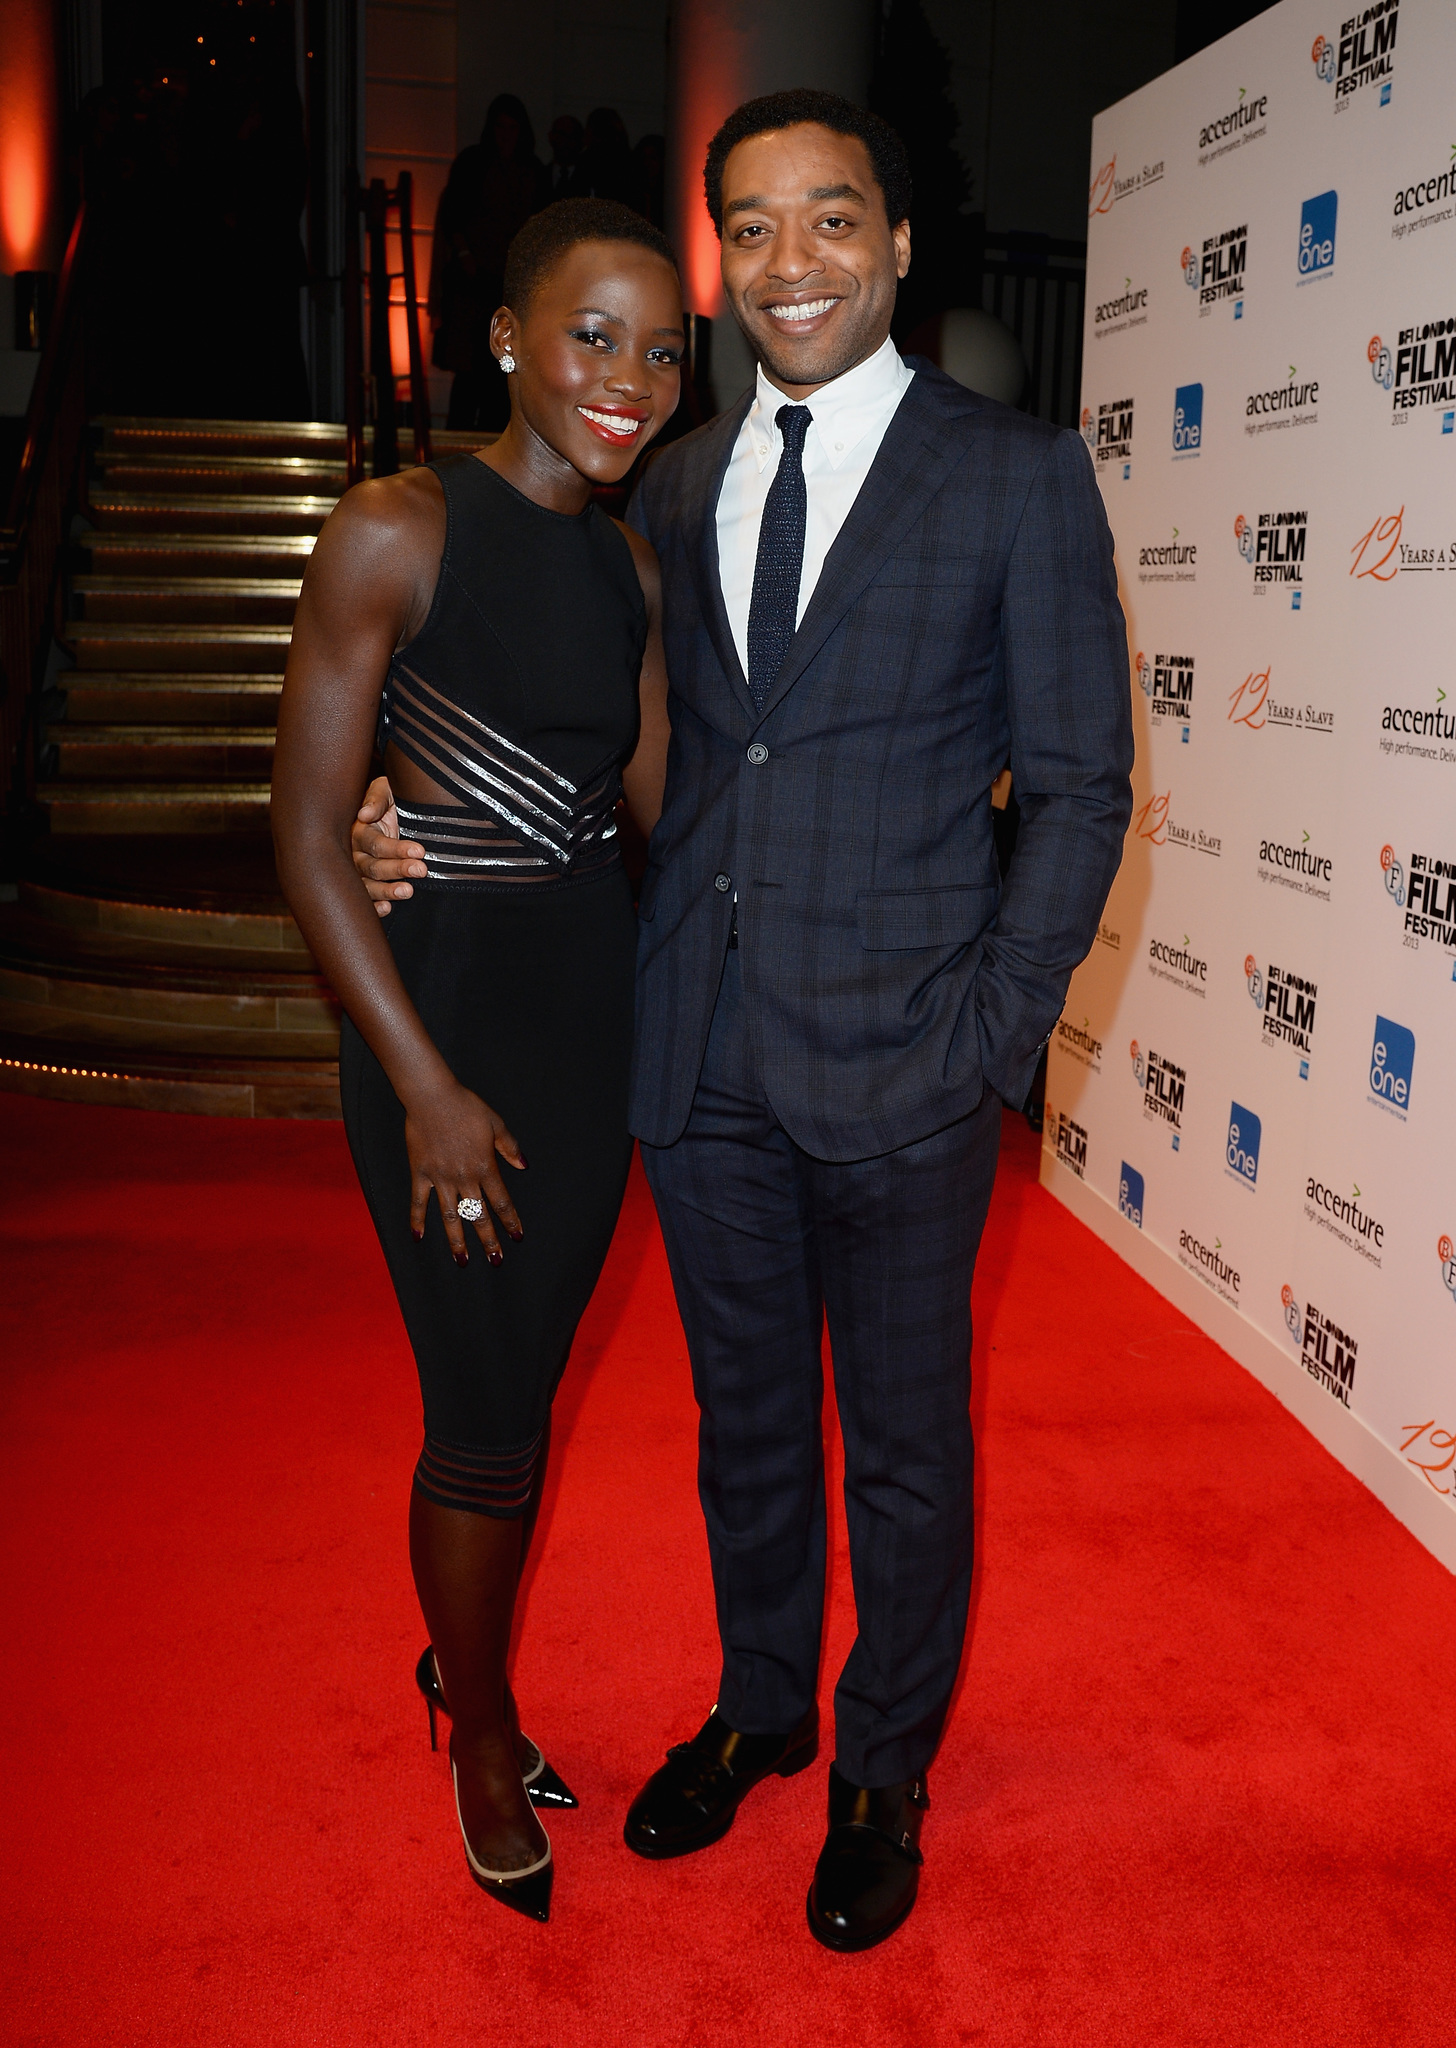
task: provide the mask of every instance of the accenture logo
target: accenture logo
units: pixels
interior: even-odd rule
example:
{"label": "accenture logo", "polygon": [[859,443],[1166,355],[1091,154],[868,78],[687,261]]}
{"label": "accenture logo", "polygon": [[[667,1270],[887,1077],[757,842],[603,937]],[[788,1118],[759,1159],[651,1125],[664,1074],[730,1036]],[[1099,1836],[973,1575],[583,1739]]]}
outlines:
{"label": "accenture logo", "polygon": [[1143,323],[1147,318],[1148,288],[1133,286],[1131,277],[1125,277],[1123,292],[1094,306],[1094,330],[1105,328],[1114,331]]}
{"label": "accenture logo", "polygon": [[1155,582],[1193,582],[1197,576],[1197,543],[1182,538],[1176,526],[1167,542],[1140,544],[1138,551],[1139,582]]}
{"label": "accenture logo", "polygon": [[1304,1201],[1307,1218],[1376,1268],[1381,1268],[1385,1226],[1362,1202],[1362,1193],[1357,1183],[1347,1196],[1312,1174],[1307,1177]]}
{"label": "accenture logo", "polygon": [[1451,147],[1452,160],[1447,167],[1395,190],[1392,206],[1392,238],[1398,240],[1431,222],[1451,219],[1451,210],[1448,205],[1444,213],[1433,217],[1427,215],[1424,209],[1456,199],[1456,142]]}
{"label": "accenture logo", "polygon": [[1083,1063],[1099,1071],[1103,1048],[1103,1042],[1092,1034],[1085,1018],[1083,1027],[1078,1027],[1063,1018],[1058,1021],[1056,1033],[1058,1044]]}
{"label": "accenture logo", "polygon": [[1304,833],[1298,845],[1266,837],[1259,842],[1255,873],[1260,881],[1328,902],[1332,894],[1332,858],[1316,851],[1310,846],[1308,833]]}
{"label": "accenture logo", "polygon": [[1319,400],[1319,380],[1311,379],[1302,382],[1296,381],[1296,367],[1291,363],[1287,382],[1283,384],[1247,394],[1245,404],[1246,421],[1257,423],[1245,429],[1252,432],[1304,422],[1306,416],[1312,417]]}
{"label": "accenture logo", "polygon": [[1206,993],[1208,962],[1190,951],[1186,933],[1181,946],[1156,937],[1150,939],[1147,952],[1149,972],[1201,996]]}
{"label": "accenture logo", "polygon": [[1190,1230],[1179,1227],[1179,1262],[1195,1273],[1226,1300],[1238,1306],[1241,1287],[1241,1273],[1229,1262],[1222,1258],[1222,1238],[1216,1237],[1211,1248]]}
{"label": "accenture logo", "polygon": [[1240,87],[1235,106],[1205,122],[1198,131],[1199,164],[1204,165],[1262,136],[1266,131],[1268,103],[1267,95],[1250,96],[1246,88]]}

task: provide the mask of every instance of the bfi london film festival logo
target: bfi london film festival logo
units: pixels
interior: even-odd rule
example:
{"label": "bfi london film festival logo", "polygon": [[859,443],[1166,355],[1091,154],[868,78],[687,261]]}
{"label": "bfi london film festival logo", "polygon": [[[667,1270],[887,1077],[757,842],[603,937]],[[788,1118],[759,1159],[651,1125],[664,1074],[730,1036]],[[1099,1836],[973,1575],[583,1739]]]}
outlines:
{"label": "bfi london film festival logo", "polygon": [[1130,479],[1134,417],[1134,402],[1131,397],[1107,403],[1099,403],[1095,417],[1090,406],[1084,407],[1081,416],[1081,433],[1094,457],[1099,474],[1109,474],[1119,468],[1123,480]]}
{"label": "bfi london film festival logo", "polygon": [[1135,1038],[1131,1043],[1130,1054],[1133,1077],[1143,1097],[1143,1115],[1148,1121],[1161,1124],[1170,1131],[1173,1151],[1180,1150],[1186,1091],[1186,1074],[1183,1068],[1150,1048],[1145,1053]]}
{"label": "bfi london film festival logo", "polygon": [[1223,1257],[1223,1240],[1216,1235],[1211,1247],[1188,1229],[1180,1227],[1178,1253],[1179,1263],[1201,1280],[1227,1303],[1236,1308],[1240,1306],[1241,1272]]}
{"label": "bfi london film festival logo", "polygon": [[1176,387],[1172,434],[1173,460],[1191,459],[1201,455],[1204,393],[1202,382]]}
{"label": "bfi london film festival logo", "polygon": [[1244,971],[1247,991],[1261,1019],[1260,1040],[1265,1047],[1287,1047],[1297,1053],[1299,1078],[1308,1080],[1312,1054],[1318,990],[1315,983],[1273,962],[1262,970],[1254,953],[1245,956]]}
{"label": "bfi london film festival logo", "polygon": [[1302,1367],[1334,1398],[1348,1409],[1354,1386],[1358,1348],[1357,1340],[1314,1303],[1306,1301],[1301,1314],[1299,1299],[1287,1283],[1280,1289],[1284,1323],[1299,1353]]}
{"label": "bfi london film festival logo", "polygon": [[1382,1267],[1385,1226],[1362,1202],[1364,1198],[1359,1183],[1352,1183],[1352,1193],[1347,1197],[1311,1173],[1307,1178],[1304,1202],[1305,1219],[1325,1231],[1378,1270]]}
{"label": "bfi london film festival logo", "polygon": [[1192,583],[1197,581],[1197,543],[1182,536],[1179,528],[1174,526],[1168,541],[1141,543],[1138,549],[1138,580],[1141,584],[1158,583]]}
{"label": "bfi london film festival logo", "polygon": [[1088,219],[1109,214],[1114,206],[1162,180],[1166,168],[1163,159],[1132,168],[1119,178],[1115,154],[1094,175],[1089,191]]}
{"label": "bfi london film festival logo", "polygon": [[1303,285],[1333,274],[1335,261],[1338,195],[1333,189],[1306,199],[1302,205],[1297,258],[1298,284]]}
{"label": "bfi london film festival logo", "polygon": [[[1437,1250],[1441,1280],[1452,1299],[1456,1304],[1456,1247],[1450,1235],[1443,1233],[1438,1241]],[[1128,1170],[1124,1165],[1122,1170],[1125,1175]]]}
{"label": "bfi london film festival logo", "polygon": [[1271,689],[1272,667],[1260,671],[1251,671],[1230,695],[1227,722],[1258,732],[1268,729],[1283,730],[1314,736],[1332,736],[1335,726],[1335,715],[1332,710],[1316,707],[1307,701],[1301,704],[1275,697]]}
{"label": "bfi london film festival logo", "polygon": [[1235,1101],[1231,1101],[1225,1145],[1225,1172],[1249,1189],[1255,1188],[1257,1183],[1262,1131],[1261,1118]]}
{"label": "bfi london film festival logo", "polygon": [[1456,432],[1456,316],[1446,315],[1398,329],[1394,345],[1377,333],[1367,342],[1366,353],[1374,384],[1390,395],[1392,425],[1407,425],[1414,412],[1429,410],[1439,421],[1442,434]]}
{"label": "bfi london film festival logo", "polygon": [[1342,22],[1338,38],[1333,40],[1322,34],[1315,36],[1310,53],[1315,75],[1320,84],[1333,87],[1335,113],[1345,112],[1356,95],[1373,87],[1379,107],[1390,104],[1400,0],[1375,0],[1373,4]]}
{"label": "bfi london film festival logo", "polygon": [[1146,286],[1135,286],[1131,275],[1124,276],[1123,290],[1094,306],[1093,339],[1099,340],[1111,334],[1124,332],[1147,323],[1149,316],[1148,308],[1149,290]]}
{"label": "bfi london film festival logo", "polygon": [[1253,521],[1241,512],[1234,521],[1234,535],[1239,554],[1251,570],[1253,595],[1263,596],[1278,588],[1290,589],[1292,609],[1301,609],[1304,566],[1306,559],[1308,528],[1308,510],[1261,511]]}
{"label": "bfi london film festival logo", "polygon": [[[1450,161],[1446,167],[1397,189],[1393,197],[1391,237],[1398,241],[1427,227],[1450,223],[1456,215],[1456,142],[1450,143]],[[1441,208],[1433,213],[1425,212],[1428,207]]]}
{"label": "bfi london film festival logo", "polygon": [[1245,435],[1251,436],[1318,423],[1319,380],[1310,378],[1300,381],[1296,365],[1290,363],[1286,381],[1246,395],[1245,410]]}
{"label": "bfi london film festival logo", "polygon": [[1403,917],[1403,946],[1417,952],[1423,940],[1433,941],[1452,961],[1452,980],[1456,982],[1456,860],[1413,850],[1403,865],[1390,843],[1381,848],[1380,861],[1385,890]]}
{"label": "bfi london film festival logo", "polygon": [[1184,933],[1181,945],[1155,936],[1150,938],[1147,953],[1147,972],[1201,999],[1206,998],[1208,963],[1190,949],[1189,935]]}
{"label": "bfi london film festival logo", "polygon": [[1268,99],[1266,94],[1250,95],[1248,88],[1240,86],[1234,106],[1201,126],[1198,133],[1198,164],[1203,167],[1232,152],[1263,138],[1267,132]]}
{"label": "bfi london film festival logo", "polygon": [[1408,1117],[1412,1091],[1416,1039],[1411,1029],[1377,1014],[1371,1053],[1368,1079],[1370,1100],[1405,1122]]}
{"label": "bfi london film festival logo", "polygon": [[1234,320],[1243,319],[1247,267],[1248,227],[1244,224],[1221,231],[1204,239],[1200,246],[1185,245],[1180,258],[1185,284],[1198,292],[1199,318],[1207,318],[1226,302],[1232,304]]}
{"label": "bfi london film festival logo", "polygon": [[1309,832],[1302,830],[1300,844],[1264,837],[1259,843],[1255,872],[1259,881],[1329,902],[1332,895],[1333,858],[1311,848]]}
{"label": "bfi london film festival logo", "polygon": [[1120,1166],[1117,1205],[1118,1213],[1142,1230],[1145,1201],[1144,1175],[1123,1161]]}
{"label": "bfi london film festival logo", "polygon": [[1191,655],[1156,653],[1150,658],[1140,650],[1135,660],[1139,685],[1148,701],[1152,719],[1170,729],[1177,726],[1184,744],[1189,740],[1195,676],[1195,660]]}
{"label": "bfi london film festival logo", "polygon": [[1100,1074],[1103,1049],[1103,1042],[1090,1032],[1090,1021],[1087,1017],[1080,1028],[1063,1016],[1058,1022],[1055,1035],[1057,1047],[1090,1071]]}
{"label": "bfi london film festival logo", "polygon": [[1049,1105],[1046,1110],[1046,1125],[1053,1144],[1054,1155],[1058,1163],[1068,1168],[1080,1181],[1085,1179],[1088,1134],[1085,1128],[1061,1111],[1053,1111]]}

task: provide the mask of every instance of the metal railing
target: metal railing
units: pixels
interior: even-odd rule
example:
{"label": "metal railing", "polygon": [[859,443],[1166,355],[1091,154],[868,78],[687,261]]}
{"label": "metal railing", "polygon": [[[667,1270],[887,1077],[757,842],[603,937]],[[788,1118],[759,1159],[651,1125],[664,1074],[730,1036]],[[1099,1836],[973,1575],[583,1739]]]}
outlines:
{"label": "metal railing", "polygon": [[1025,409],[1060,426],[1076,425],[1079,414],[1086,261],[1086,243],[1035,234],[977,234],[971,252],[971,301],[1004,322],[1018,338],[1029,369]]}
{"label": "metal railing", "polygon": [[[351,169],[348,176],[344,285],[346,459],[349,487],[365,475],[365,420],[372,410],[374,476],[394,475],[399,467],[396,383],[390,338],[391,286],[403,284],[414,460],[419,465],[431,460],[429,400],[421,339],[415,270],[412,175],[402,170],[392,191],[378,178],[363,190],[357,172]],[[363,273],[360,256],[360,223],[367,231],[369,296],[369,371],[364,373]],[[396,210],[401,247],[401,272],[388,271],[386,236],[390,208]]]}
{"label": "metal railing", "polygon": [[33,740],[37,704],[57,623],[58,577],[67,523],[85,447],[86,416],[82,276],[86,238],[85,204],[77,212],[66,251],[53,315],[32,390],[20,463],[0,534],[0,758],[9,776],[11,816],[22,813],[34,793],[35,768]]}

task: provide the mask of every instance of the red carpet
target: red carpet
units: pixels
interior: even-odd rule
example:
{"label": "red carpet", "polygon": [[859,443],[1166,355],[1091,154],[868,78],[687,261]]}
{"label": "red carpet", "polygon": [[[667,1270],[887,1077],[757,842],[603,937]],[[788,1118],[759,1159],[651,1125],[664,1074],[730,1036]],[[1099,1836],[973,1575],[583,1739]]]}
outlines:
{"label": "red carpet", "polygon": [[[338,1126],[172,1118],[0,1099],[4,1155],[3,1575],[7,1596],[3,1872],[5,2043],[548,2048],[769,2048],[822,2043],[1329,2048],[1439,2040],[1450,2034],[1456,1829],[1456,1583],[1254,1383],[1034,1186],[1035,1145],[1012,1118],[977,1291],[976,1410],[984,1473],[974,1640],[933,1787],[922,1901],[905,1931],[869,1957],[831,1957],[808,1938],[803,1901],[822,1822],[823,1768],[757,1792],[726,1841],[689,1862],[649,1867],[623,1849],[619,1820],[641,1777],[706,1711],[715,1679],[710,1593],[693,1484],[694,1410],[654,1220],[639,1178],[558,1404],[558,1459],[515,1683],[530,1727],[585,1804],[550,1823],[560,1866],[549,1929],[509,1916],[471,1886],[411,1670],[422,1639],[405,1562],[404,1498],[418,1439],[414,1375]],[[836,1670],[851,1624],[847,1563],[836,1555],[827,1670]]]}

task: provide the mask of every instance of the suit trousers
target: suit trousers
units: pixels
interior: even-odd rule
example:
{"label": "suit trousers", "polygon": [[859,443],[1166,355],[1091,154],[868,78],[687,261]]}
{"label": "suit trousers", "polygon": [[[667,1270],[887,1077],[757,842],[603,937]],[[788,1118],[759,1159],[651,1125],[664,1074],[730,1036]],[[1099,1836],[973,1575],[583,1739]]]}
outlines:
{"label": "suit trousers", "polygon": [[640,1148],[663,1231],[700,1409],[699,1474],[723,1655],[718,1710],[731,1727],[751,1734],[790,1731],[816,1700],[825,1586],[822,1336],[827,1319],[844,1453],[846,1514],[858,1633],[835,1690],[836,1761],[850,1782],[872,1788],[908,1779],[927,1767],[943,1725],[964,1645],[972,1564],[973,1447],[969,1413],[972,1273],[995,1175],[1002,1105],[989,1087],[975,1110],[932,1136],[870,1159],[830,1163],[807,1154],[784,1132],[762,1088],[736,949],[728,952],[689,1123],[676,1144]]}

